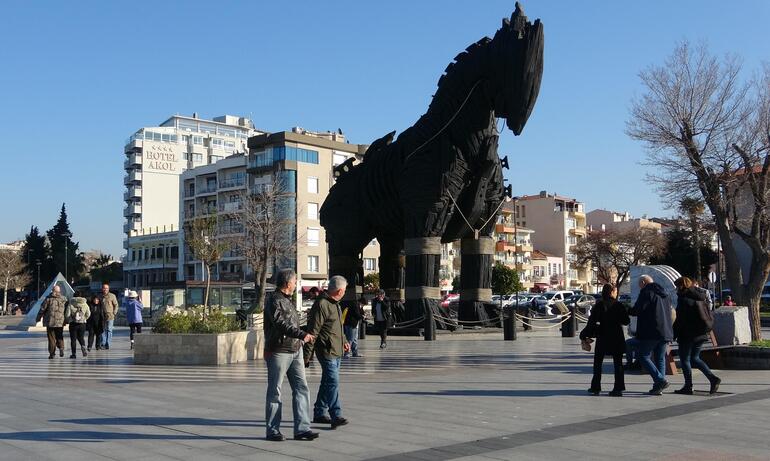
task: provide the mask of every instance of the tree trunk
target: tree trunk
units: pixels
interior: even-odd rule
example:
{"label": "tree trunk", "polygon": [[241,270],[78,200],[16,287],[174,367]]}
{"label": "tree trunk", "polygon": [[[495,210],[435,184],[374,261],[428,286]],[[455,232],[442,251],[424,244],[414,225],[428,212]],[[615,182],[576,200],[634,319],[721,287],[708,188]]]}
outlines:
{"label": "tree trunk", "polygon": [[750,300],[749,311],[749,317],[751,332],[752,341],[757,341],[762,340],[761,324],[760,311],[760,304],[761,296],[755,297]]}
{"label": "tree trunk", "polygon": [[7,301],[8,283],[8,279],[6,278],[3,294],[3,301],[2,308],[0,311],[0,315],[6,315],[7,311]]}
{"label": "tree trunk", "polygon": [[206,269],[207,276],[207,280],[204,301],[204,311],[209,312],[209,295],[210,285],[211,273],[210,268],[208,264],[204,264],[204,265]]}
{"label": "tree trunk", "polygon": [[256,298],[258,309],[261,309],[264,313],[264,306],[266,294],[266,290],[265,288],[267,276],[267,271],[265,267],[261,272],[259,276],[259,280],[258,282],[259,286]]}

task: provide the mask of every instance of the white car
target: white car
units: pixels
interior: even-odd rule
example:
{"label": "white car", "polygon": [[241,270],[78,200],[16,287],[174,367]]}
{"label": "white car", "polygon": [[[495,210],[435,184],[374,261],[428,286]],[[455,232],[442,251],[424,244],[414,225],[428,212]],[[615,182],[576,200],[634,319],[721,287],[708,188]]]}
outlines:
{"label": "white car", "polygon": [[554,303],[559,301],[563,302],[569,297],[575,294],[571,291],[551,291],[543,293],[540,298],[536,298],[538,312],[544,315],[555,315],[556,313],[552,308]]}

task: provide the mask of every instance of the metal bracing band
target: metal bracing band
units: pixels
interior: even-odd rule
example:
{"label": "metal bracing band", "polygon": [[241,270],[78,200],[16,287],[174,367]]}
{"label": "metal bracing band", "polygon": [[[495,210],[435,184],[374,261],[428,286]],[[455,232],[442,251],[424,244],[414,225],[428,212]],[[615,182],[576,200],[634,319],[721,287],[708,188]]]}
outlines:
{"label": "metal bracing band", "polygon": [[391,288],[389,289],[385,289],[385,294],[388,299],[392,301],[400,301],[405,300],[405,289],[395,289]]}
{"label": "metal bracing band", "polygon": [[354,290],[352,286],[349,286],[344,295],[342,300],[351,301],[357,301],[361,296],[363,292],[363,286],[355,286]]}
{"label": "metal bracing band", "polygon": [[489,288],[468,288],[460,290],[460,301],[473,301],[492,302],[492,290]]}
{"label": "metal bracing band", "polygon": [[441,293],[439,287],[434,287],[421,286],[417,287],[405,287],[405,298],[409,300],[426,298],[429,299],[441,299]]}
{"label": "metal bracing band", "polygon": [[404,240],[404,251],[407,256],[414,255],[441,255],[441,237],[421,237],[419,238],[408,238]]}
{"label": "metal bracing band", "polygon": [[481,237],[477,240],[473,239],[465,239],[461,240],[461,255],[495,254],[495,241],[490,237]]}

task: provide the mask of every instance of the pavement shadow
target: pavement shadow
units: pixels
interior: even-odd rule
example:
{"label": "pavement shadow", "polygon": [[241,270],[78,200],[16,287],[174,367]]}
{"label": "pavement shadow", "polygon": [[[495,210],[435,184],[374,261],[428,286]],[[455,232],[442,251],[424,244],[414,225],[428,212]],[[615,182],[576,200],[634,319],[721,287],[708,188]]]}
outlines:
{"label": "pavement shadow", "polygon": [[588,394],[584,390],[566,389],[542,389],[520,390],[509,389],[503,390],[475,389],[468,389],[466,390],[444,390],[432,392],[422,391],[406,391],[382,392],[379,394],[409,395],[422,396],[450,396],[473,397],[537,397],[560,396],[583,396]]}
{"label": "pavement shadow", "polygon": [[114,417],[110,418],[61,419],[48,421],[54,423],[64,423],[101,426],[99,425],[135,426],[206,426],[229,427],[264,427],[266,421],[262,420],[226,420],[202,418],[190,417]]}
{"label": "pavement shadow", "polygon": [[229,436],[225,435],[209,436],[194,434],[188,434],[175,432],[171,434],[148,434],[121,432],[79,431],[26,431],[22,432],[0,433],[0,440],[15,440],[45,442],[102,442],[110,440],[179,440],[183,441],[190,440],[237,440],[241,441],[264,440],[264,437],[254,436]]}

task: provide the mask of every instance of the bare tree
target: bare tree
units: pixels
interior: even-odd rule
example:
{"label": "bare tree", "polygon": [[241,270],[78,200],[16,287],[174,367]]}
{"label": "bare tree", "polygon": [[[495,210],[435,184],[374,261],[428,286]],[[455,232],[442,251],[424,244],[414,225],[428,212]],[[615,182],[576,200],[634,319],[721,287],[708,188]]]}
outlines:
{"label": "bare tree", "polygon": [[185,233],[185,240],[194,258],[199,260],[203,263],[206,273],[206,288],[204,300],[204,306],[208,307],[208,303],[211,280],[211,267],[219,262],[224,254],[230,247],[230,242],[224,239],[218,237],[218,231],[217,218],[214,216],[202,216],[194,218]]}
{"label": "bare tree", "polygon": [[3,300],[2,309],[0,313],[4,315],[9,313],[7,306],[8,288],[21,288],[31,283],[31,277],[27,274],[26,265],[22,257],[22,253],[8,250],[0,250],[0,282],[3,287]]}
{"label": "bare tree", "polygon": [[281,265],[281,260],[293,258],[296,253],[297,239],[294,225],[297,221],[297,213],[295,193],[280,169],[265,175],[249,190],[243,192],[241,199],[243,206],[242,212],[232,214],[232,218],[243,230],[243,236],[239,241],[246,262],[253,269],[256,292],[256,306],[260,309],[264,307],[265,291],[268,274]]}
{"label": "bare tree", "polygon": [[[626,133],[634,139],[644,142],[647,150],[646,164],[654,166],[654,172],[647,176],[670,206],[674,206],[684,197],[701,197],[715,220],[716,229],[722,245],[728,283],[737,302],[749,306],[753,340],[761,339],[761,326],[759,314],[760,297],[770,271],[770,222],[768,194],[768,181],[770,177],[770,66],[766,65],[758,76],[748,83],[740,81],[741,63],[735,56],[719,59],[711,55],[705,45],[694,47],[685,42],[676,47],[673,54],[661,66],[652,66],[639,73],[647,92],[633,103]],[[744,274],[736,249],[739,242],[748,247],[751,254],[749,270]]]}
{"label": "bare tree", "polygon": [[655,230],[644,228],[639,228],[624,231],[613,229],[592,232],[578,243],[574,252],[578,258],[576,264],[580,267],[586,267],[590,265],[596,268],[598,280],[602,283],[612,283],[619,288],[628,277],[631,266],[647,263],[651,258],[660,254],[665,248],[666,242],[664,237]]}
{"label": "bare tree", "polygon": [[695,251],[696,265],[695,263],[696,273],[691,275],[700,283],[702,278],[701,270],[702,266],[700,253],[701,245],[700,236],[701,232],[700,225],[700,220],[705,210],[703,202],[697,198],[689,197],[685,197],[680,200],[679,209],[687,218],[691,228],[693,240],[693,244]]}

